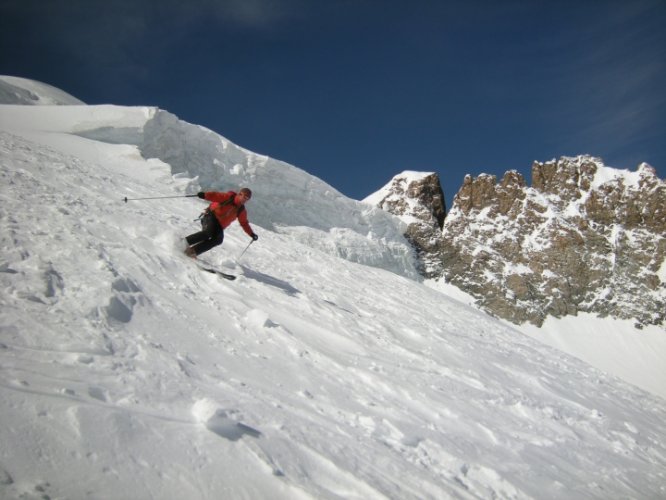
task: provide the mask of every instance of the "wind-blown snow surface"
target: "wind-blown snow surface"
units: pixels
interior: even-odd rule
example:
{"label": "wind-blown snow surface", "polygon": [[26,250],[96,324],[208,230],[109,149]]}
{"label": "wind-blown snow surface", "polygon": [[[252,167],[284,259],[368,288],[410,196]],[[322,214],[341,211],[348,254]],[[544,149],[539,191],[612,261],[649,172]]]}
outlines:
{"label": "wind-blown snow surface", "polygon": [[[197,188],[196,180],[173,172],[160,160],[143,160],[136,145],[109,144],[107,138],[141,127],[152,110],[100,107],[47,108],[39,121],[33,107],[0,107],[1,242],[0,281],[0,497],[115,498],[653,498],[666,496],[666,402],[532,339],[458,301],[392,272],[342,260],[325,243],[338,250],[344,241],[331,229],[310,246],[292,236],[309,228],[269,229],[269,214],[261,211],[256,195],[247,207],[259,239],[236,264],[233,260],[249,243],[237,224],[228,228],[224,245],[206,255],[208,261],[240,276],[234,283],[203,272],[182,255],[181,237],[197,228],[192,220],[205,205],[196,199],[121,202],[121,197],[179,195]],[[105,127],[106,143],[63,132],[75,122],[92,129]],[[268,182],[262,194],[271,199]],[[282,196],[279,177],[274,188]]]}

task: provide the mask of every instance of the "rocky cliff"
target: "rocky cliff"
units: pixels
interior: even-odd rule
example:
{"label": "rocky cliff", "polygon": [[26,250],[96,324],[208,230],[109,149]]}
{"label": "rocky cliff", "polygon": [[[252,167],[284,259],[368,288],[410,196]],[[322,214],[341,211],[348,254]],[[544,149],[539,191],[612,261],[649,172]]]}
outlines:
{"label": "rocky cliff", "polygon": [[438,175],[434,173],[427,173],[407,171],[394,177],[385,187],[362,201],[369,203],[397,216],[406,224],[405,236],[416,250],[418,259],[418,268],[421,275],[427,278],[438,278],[442,276],[444,271],[441,255],[442,230],[446,214],[444,197]]}
{"label": "rocky cliff", "polygon": [[[666,317],[666,183],[657,177],[653,168],[644,163],[634,172],[606,167],[600,159],[588,156],[533,163],[531,188],[519,172],[510,171],[498,182],[494,175],[467,176],[455,199],[438,238],[431,234],[425,251],[420,251],[427,259],[424,264],[426,277],[445,280],[474,296],[482,307],[491,313],[516,323],[529,322],[540,325],[548,315],[559,317],[583,312],[634,320],[638,326],[645,324],[663,324]],[[380,205],[395,214],[400,201]]]}

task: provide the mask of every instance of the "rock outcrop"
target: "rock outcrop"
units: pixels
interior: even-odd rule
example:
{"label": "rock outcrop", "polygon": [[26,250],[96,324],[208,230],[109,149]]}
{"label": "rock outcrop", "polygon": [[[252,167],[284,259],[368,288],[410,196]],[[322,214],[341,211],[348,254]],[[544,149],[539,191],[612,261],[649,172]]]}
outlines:
{"label": "rock outcrop", "polygon": [[444,195],[442,191],[438,175],[434,173],[427,173],[406,171],[396,176],[385,186],[380,191],[363,200],[397,216],[406,224],[405,236],[415,249],[417,253],[419,263],[418,267],[421,275],[427,278],[439,278],[443,272],[442,261],[440,257],[440,247],[442,239],[442,229],[446,215]]}
{"label": "rock outcrop", "polygon": [[421,272],[426,279],[443,279],[475,297],[479,305],[492,314],[516,323],[530,322],[540,326],[548,315],[558,317],[586,312],[601,316],[635,320],[636,325],[663,324],[666,317],[666,183],[658,178],[653,168],[644,163],[634,172],[606,167],[600,159],[587,156],[533,163],[531,188],[518,171],[508,171],[499,182],[494,175],[466,176],[442,227],[440,220],[444,216],[443,197],[436,175],[422,176],[419,182],[404,173],[368,200],[409,222],[406,235],[418,252]]}
{"label": "rock outcrop", "polygon": [[634,173],[605,167],[600,159],[586,156],[541,163],[535,162],[532,168],[532,188],[517,171],[508,172],[499,183],[494,176],[466,177],[444,226],[441,250],[445,279],[477,298],[480,305],[497,316],[519,323],[527,321],[540,325],[548,315],[559,317],[584,311],[604,316],[636,320],[637,324],[663,324],[666,314],[666,183],[657,177],[653,168],[643,163]]}

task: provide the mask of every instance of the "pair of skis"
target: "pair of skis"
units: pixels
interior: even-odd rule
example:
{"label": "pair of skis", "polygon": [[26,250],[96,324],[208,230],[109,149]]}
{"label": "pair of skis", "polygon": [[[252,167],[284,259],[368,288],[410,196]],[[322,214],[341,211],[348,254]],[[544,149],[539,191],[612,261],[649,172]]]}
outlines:
{"label": "pair of skis", "polygon": [[219,270],[204,264],[197,263],[197,265],[200,269],[204,271],[212,274],[216,274],[221,277],[228,280],[232,281],[236,279],[238,277],[236,276],[231,274],[225,273]]}
{"label": "pair of skis", "polygon": [[[207,264],[197,262],[197,264],[202,270],[210,273],[215,274],[225,279],[232,281],[236,279],[236,276],[231,274],[225,273],[219,270],[214,268]],[[241,253],[236,260],[237,264],[240,259],[245,253],[255,240],[253,239]]]}

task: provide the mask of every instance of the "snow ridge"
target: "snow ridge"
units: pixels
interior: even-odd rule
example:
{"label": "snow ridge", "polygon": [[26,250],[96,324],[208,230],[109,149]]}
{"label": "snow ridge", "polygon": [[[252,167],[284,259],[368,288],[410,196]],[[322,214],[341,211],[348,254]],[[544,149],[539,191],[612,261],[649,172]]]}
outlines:
{"label": "snow ridge", "polygon": [[17,77],[5,76],[0,75],[0,104],[42,105],[81,105],[85,103],[67,93],[50,85],[32,80]]}

